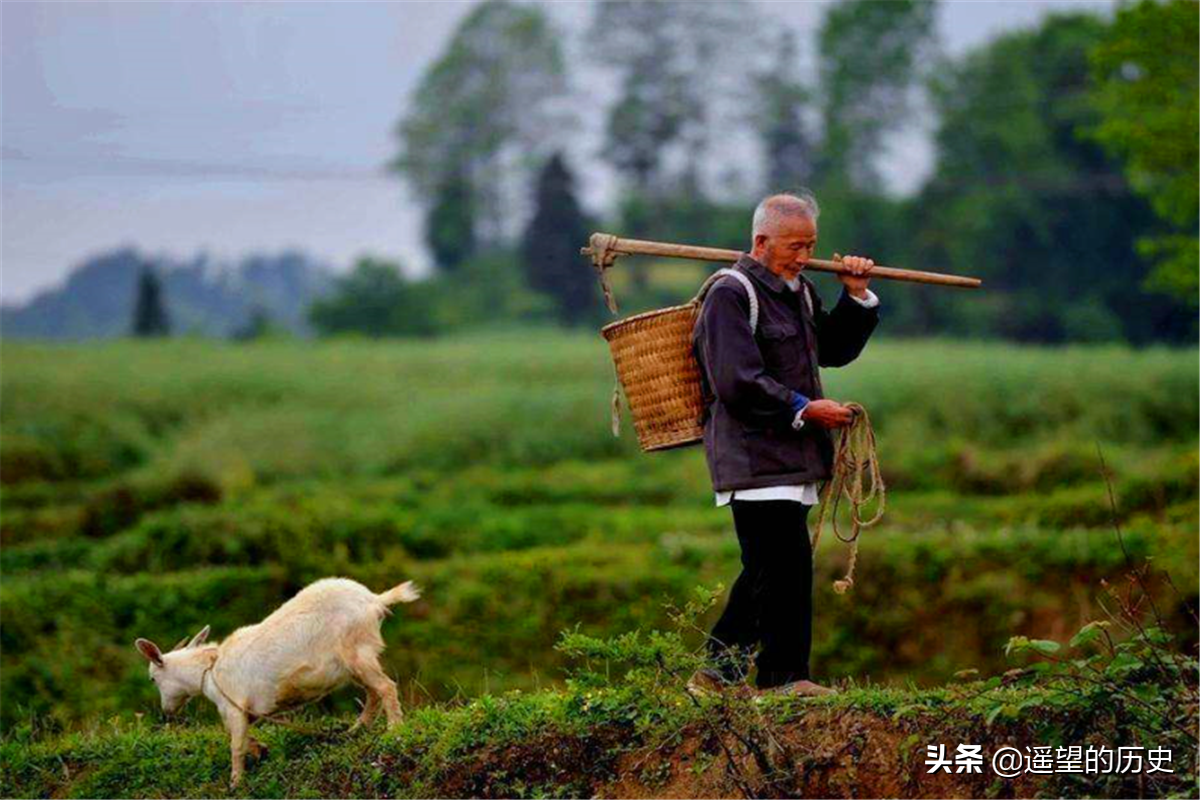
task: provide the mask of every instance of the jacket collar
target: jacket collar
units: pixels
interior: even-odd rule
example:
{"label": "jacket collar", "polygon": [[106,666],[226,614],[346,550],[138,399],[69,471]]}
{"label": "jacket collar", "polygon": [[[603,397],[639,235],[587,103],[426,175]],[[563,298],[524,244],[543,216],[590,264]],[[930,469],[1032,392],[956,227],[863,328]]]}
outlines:
{"label": "jacket collar", "polygon": [[781,293],[789,290],[787,284],[783,279],[771,272],[762,264],[747,253],[742,253],[735,266],[750,274],[759,282],[775,293]]}

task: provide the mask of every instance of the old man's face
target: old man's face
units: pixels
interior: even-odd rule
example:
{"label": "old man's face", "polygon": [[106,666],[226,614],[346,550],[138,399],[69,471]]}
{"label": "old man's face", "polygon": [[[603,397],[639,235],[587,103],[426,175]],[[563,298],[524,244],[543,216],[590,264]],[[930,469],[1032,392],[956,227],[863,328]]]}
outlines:
{"label": "old man's face", "polygon": [[779,218],[776,222],[771,233],[760,233],[755,237],[755,241],[758,260],[771,272],[787,280],[794,280],[813,255],[817,241],[817,226],[814,220],[804,215],[790,215]]}

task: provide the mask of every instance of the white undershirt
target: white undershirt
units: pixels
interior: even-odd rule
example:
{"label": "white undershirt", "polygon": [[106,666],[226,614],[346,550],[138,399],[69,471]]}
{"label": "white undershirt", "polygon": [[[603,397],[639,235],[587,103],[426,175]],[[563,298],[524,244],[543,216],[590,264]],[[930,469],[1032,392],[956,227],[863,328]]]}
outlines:
{"label": "white undershirt", "polygon": [[[727,506],[734,499],[749,501],[783,500],[799,502],[805,505],[813,506],[819,503],[818,483],[812,482],[806,483],[716,492],[716,506]],[[867,288],[865,299],[849,296],[865,308],[871,308],[879,305],[879,298]],[[799,291],[804,285],[797,279],[784,281],[794,291]],[[806,286],[802,297],[811,315],[812,305]]]}

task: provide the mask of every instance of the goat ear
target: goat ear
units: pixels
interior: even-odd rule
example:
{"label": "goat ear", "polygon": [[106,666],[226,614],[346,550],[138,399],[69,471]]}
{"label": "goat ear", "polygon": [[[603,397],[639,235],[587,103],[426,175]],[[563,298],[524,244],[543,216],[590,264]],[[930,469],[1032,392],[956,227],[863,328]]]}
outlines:
{"label": "goat ear", "polygon": [[145,658],[159,666],[164,666],[162,654],[158,646],[149,640],[140,638],[135,641],[135,645]]}
{"label": "goat ear", "polygon": [[193,636],[186,646],[189,648],[194,647],[207,641],[207,639],[210,633],[210,626],[206,625],[205,627]]}

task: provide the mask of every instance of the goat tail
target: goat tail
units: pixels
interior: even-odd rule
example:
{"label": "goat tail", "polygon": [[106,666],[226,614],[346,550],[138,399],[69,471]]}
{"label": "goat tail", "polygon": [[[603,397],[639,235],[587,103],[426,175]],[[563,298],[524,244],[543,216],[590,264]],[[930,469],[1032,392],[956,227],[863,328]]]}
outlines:
{"label": "goat tail", "polygon": [[416,601],[421,596],[419,587],[412,581],[406,581],[376,596],[385,606],[391,606],[400,603],[410,603]]}

